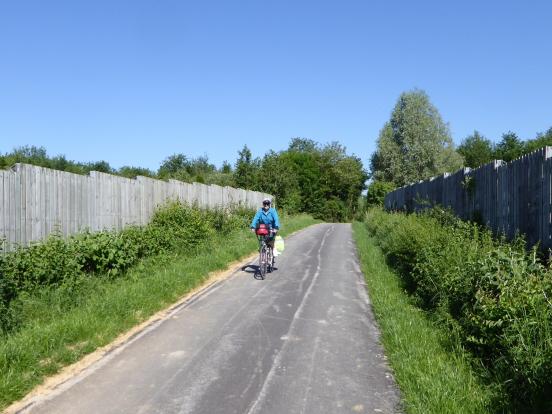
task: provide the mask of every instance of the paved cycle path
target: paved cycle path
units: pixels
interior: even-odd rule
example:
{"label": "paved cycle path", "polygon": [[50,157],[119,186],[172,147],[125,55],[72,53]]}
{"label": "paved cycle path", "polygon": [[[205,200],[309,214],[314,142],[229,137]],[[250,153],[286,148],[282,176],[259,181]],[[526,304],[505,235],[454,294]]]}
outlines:
{"label": "paved cycle path", "polygon": [[394,413],[399,411],[399,394],[378,341],[378,334],[357,259],[350,224],[319,224],[304,230],[287,240],[285,253],[276,260],[277,269],[264,280],[253,279],[253,267],[248,267],[201,295],[197,299],[148,330],[119,350],[68,383],[49,397],[29,407],[28,411],[34,413],[194,413],[202,414],[259,413]]}

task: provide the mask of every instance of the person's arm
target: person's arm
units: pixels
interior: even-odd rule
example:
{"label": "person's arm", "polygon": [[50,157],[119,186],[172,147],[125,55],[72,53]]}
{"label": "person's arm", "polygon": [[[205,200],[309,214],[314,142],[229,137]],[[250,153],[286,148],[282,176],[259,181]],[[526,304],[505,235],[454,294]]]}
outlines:
{"label": "person's arm", "polygon": [[260,214],[261,214],[260,210],[258,211],[257,211],[251,223],[250,227],[251,229],[255,229],[258,221],[260,218]]}
{"label": "person's arm", "polygon": [[279,230],[280,224],[279,217],[277,212],[275,208],[273,208],[274,224],[275,229]]}

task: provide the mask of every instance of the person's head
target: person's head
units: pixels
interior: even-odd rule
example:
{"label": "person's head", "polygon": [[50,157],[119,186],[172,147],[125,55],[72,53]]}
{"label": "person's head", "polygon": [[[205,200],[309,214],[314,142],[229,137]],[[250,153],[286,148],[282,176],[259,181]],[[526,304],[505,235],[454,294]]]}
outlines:
{"label": "person's head", "polygon": [[271,200],[269,198],[265,198],[262,203],[263,205],[263,209],[266,210],[270,209],[271,205]]}

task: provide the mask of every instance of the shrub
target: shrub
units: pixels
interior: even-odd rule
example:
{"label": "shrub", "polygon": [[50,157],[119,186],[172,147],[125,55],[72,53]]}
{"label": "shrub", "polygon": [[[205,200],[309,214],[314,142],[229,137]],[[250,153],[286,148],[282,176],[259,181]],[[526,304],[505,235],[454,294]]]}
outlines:
{"label": "shrub", "polygon": [[147,226],[130,226],[120,231],[103,231],[94,233],[86,231],[65,239],[58,234],[53,234],[44,241],[26,248],[20,247],[16,251],[0,255],[0,332],[6,332],[15,328],[17,324],[16,312],[10,306],[21,293],[32,293],[38,289],[46,288],[71,288],[80,277],[118,277],[139,260],[146,257],[160,254],[189,252],[211,239],[218,233],[225,234],[247,226],[249,220],[252,216],[252,211],[241,207],[213,210],[204,210],[178,202],[171,202],[157,210]]}
{"label": "shrub", "polygon": [[375,208],[366,215],[366,225],[403,279],[408,290],[417,303],[424,308],[441,314],[442,320],[448,320],[462,344],[484,363],[499,384],[503,384],[516,403],[527,404],[536,412],[548,412],[552,407],[546,396],[552,385],[549,373],[552,369],[552,269],[540,262],[536,251],[526,252],[523,237],[511,243],[495,237],[487,230],[475,224],[462,222],[447,211],[433,209],[418,215],[389,214]]}
{"label": "shrub", "polygon": [[314,215],[315,218],[323,220],[329,222],[341,222],[345,221],[348,216],[347,208],[342,201],[336,198],[331,198],[331,199],[323,201],[319,207]]}
{"label": "shrub", "polygon": [[75,254],[74,245],[66,241],[58,234],[54,233],[47,238],[44,242],[32,245],[27,248],[20,247],[14,252],[6,255],[2,263],[2,276],[6,279],[5,283],[14,287],[16,291],[28,291],[40,286],[47,285],[55,286],[61,284],[63,280],[71,278],[81,273],[81,266]]}

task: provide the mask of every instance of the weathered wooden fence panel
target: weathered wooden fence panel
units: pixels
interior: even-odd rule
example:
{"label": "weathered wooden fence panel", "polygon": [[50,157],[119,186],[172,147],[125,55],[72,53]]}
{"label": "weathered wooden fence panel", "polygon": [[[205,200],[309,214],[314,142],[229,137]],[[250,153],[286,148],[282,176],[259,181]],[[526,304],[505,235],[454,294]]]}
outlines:
{"label": "weathered wooden fence panel", "polygon": [[552,201],[552,147],[546,147],[508,163],[498,160],[474,169],[465,168],[451,174],[447,173],[434,178],[397,189],[385,196],[385,208],[389,210],[397,210],[418,211],[438,204],[452,209],[456,215],[464,219],[475,220],[486,225],[498,234],[503,234],[511,240],[518,232],[525,234],[528,245],[539,243],[544,250],[552,248],[552,219],[551,215]]}
{"label": "weathered wooden fence panel", "polygon": [[259,207],[265,197],[273,198],[269,194],[215,185],[208,185],[197,183],[186,183],[175,180],[162,181],[140,176],[135,179],[131,179],[93,171],[87,176],[49,169],[26,164],[17,164],[9,170],[0,170],[0,247],[8,251],[15,245],[27,245],[32,242],[40,240],[55,231],[66,236],[85,229],[96,231],[107,229],[120,229],[131,224],[143,225],[147,224],[156,208],[170,199],[197,205],[202,208],[218,208],[234,205],[240,205],[251,208]]}

